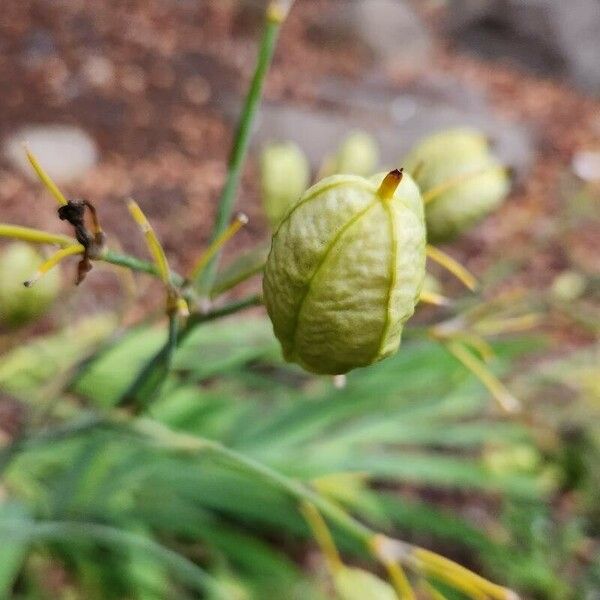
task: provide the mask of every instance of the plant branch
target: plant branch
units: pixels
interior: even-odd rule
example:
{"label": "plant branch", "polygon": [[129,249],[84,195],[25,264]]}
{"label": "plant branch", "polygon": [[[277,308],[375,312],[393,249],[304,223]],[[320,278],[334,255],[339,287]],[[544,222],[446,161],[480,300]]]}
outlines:
{"label": "plant branch", "polygon": [[200,324],[230,315],[250,307],[262,304],[262,296],[254,295],[239,301],[236,301],[205,313],[197,313],[190,316],[185,326],[179,331],[177,315],[171,315],[169,322],[169,335],[166,343],[142,368],[137,376],[130,386],[122,395],[117,403],[118,406],[134,406],[139,408],[148,405],[168,375],[175,350],[193,331]]}
{"label": "plant branch", "polygon": [[[302,505],[310,504],[326,518],[356,541],[388,568],[395,563],[402,564],[424,575],[432,576],[467,593],[473,598],[490,598],[494,600],[515,600],[519,597],[510,590],[489,581],[454,562],[428,550],[382,535],[356,519],[339,506],[298,480],[291,478],[252,458],[227,447],[215,440],[175,431],[157,421],[143,417],[135,417],[123,411],[113,411],[97,421],[88,418],[75,427],[64,426],[58,429],[59,434],[54,436],[52,431],[43,433],[40,441],[66,438],[70,429],[74,435],[93,427],[108,427],[125,434],[130,433],[157,446],[168,450],[193,456],[210,455],[237,469],[253,475],[273,487],[282,491]],[[107,543],[118,538],[124,542],[129,533],[109,528]],[[99,529],[90,529],[89,536],[101,539],[105,532]],[[403,573],[391,567],[397,582],[403,587],[407,582],[398,582],[398,574],[402,579]],[[29,443],[23,439],[24,446],[35,444],[36,436],[31,437]],[[68,534],[78,535],[81,530],[73,529]],[[49,527],[49,531],[55,534],[53,527]],[[173,551],[162,548],[167,554]],[[182,561],[187,560],[174,556]]]}
{"label": "plant branch", "polygon": [[[274,0],[267,6],[265,27],[261,41],[253,78],[242,111],[229,160],[227,177],[219,201],[211,239],[212,243],[221,236],[227,228],[232,215],[236,194],[249,146],[250,138],[262,96],[265,79],[273,57],[280,28],[292,4],[289,0],[285,2]],[[216,275],[220,254],[218,252],[204,267],[198,276],[197,281],[201,294],[209,296]]]}

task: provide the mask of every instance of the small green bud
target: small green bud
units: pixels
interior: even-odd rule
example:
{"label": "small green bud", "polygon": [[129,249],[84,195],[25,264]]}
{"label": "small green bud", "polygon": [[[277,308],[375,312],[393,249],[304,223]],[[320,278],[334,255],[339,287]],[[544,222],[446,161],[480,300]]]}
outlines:
{"label": "small green bud", "polygon": [[364,132],[356,131],[347,136],[340,146],[337,153],[333,156],[326,160],[323,170],[323,175],[346,174],[359,175],[365,177],[373,175],[376,171],[379,160],[379,149],[376,140],[370,135]]}
{"label": "small green bud", "polygon": [[551,294],[557,301],[568,302],[576,300],[584,294],[587,284],[585,277],[581,274],[575,271],[567,270],[556,276],[551,285]]}
{"label": "small green bud", "polygon": [[358,568],[342,567],[334,574],[334,584],[335,590],[340,600],[396,600],[397,596],[394,590],[389,584],[367,571]]}
{"label": "small green bud", "polygon": [[477,131],[466,129],[458,129],[432,135],[426,138],[409,154],[404,163],[408,171],[413,174],[422,192],[426,206],[426,217],[429,240],[433,242],[445,241],[468,229],[497,208],[503,201],[509,192],[510,180],[506,171],[491,152],[486,138]]}
{"label": "small green bud", "polygon": [[262,196],[264,209],[272,228],[276,229],[280,222],[308,187],[310,175],[310,168],[307,160],[301,149],[292,142],[268,145],[262,153],[260,164]]}
{"label": "small green bud", "polygon": [[263,282],[265,303],[286,360],[296,362],[309,371],[324,374],[340,374],[378,361],[396,352],[400,343],[403,325],[413,313],[420,294],[425,274],[425,252],[426,236],[422,201],[419,190],[410,176],[394,171],[386,176],[380,174],[368,179],[352,175],[339,175],[328,177],[309,189],[283,221],[273,239]]}
{"label": "small green bud", "polygon": [[18,327],[38,318],[46,311],[58,295],[61,281],[60,270],[56,268],[47,273],[33,286],[27,289],[23,282],[30,279],[42,262],[42,256],[28,244],[17,242],[11,244],[0,253],[0,324],[10,327]]}

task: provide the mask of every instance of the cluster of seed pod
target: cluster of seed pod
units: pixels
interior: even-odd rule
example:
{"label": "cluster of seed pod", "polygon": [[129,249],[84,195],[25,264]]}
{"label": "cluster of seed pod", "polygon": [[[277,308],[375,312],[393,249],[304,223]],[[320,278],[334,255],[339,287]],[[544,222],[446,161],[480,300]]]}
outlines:
{"label": "cluster of seed pod", "polygon": [[471,226],[501,203],[510,188],[508,176],[491,152],[484,136],[471,130],[461,129],[432,136],[422,141],[406,159],[408,173],[395,170],[368,178],[352,174],[332,175],[323,179],[290,204],[274,235],[263,282],[265,304],[285,358],[312,372],[337,375],[378,361],[394,353],[399,346],[404,324],[413,314],[425,281],[426,241],[447,239]]}

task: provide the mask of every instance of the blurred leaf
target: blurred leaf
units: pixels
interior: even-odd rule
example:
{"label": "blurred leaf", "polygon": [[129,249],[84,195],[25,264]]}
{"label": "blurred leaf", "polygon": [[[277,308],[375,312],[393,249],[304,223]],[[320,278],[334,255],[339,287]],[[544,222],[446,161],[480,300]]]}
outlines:
{"label": "blurred leaf", "polygon": [[[29,545],[27,541],[9,536],[3,536],[0,546],[0,598],[8,598],[14,583],[21,569],[22,564],[27,554]],[[4,525],[10,523],[16,525],[27,522],[29,518],[28,512],[24,506],[15,502],[0,502],[0,531]]]}

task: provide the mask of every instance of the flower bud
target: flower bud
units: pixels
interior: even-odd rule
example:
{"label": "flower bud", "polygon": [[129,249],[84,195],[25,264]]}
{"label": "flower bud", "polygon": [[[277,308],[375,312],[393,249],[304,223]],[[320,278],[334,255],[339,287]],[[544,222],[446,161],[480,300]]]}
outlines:
{"label": "flower bud", "polygon": [[279,223],[307,188],[309,184],[310,170],[308,162],[302,151],[297,145],[288,142],[269,145],[263,152],[260,165],[262,194],[264,210],[273,229],[276,229]]}
{"label": "flower bud", "polygon": [[17,327],[25,324],[41,316],[53,302],[58,294],[60,287],[60,269],[54,269],[41,278],[34,286],[27,288],[23,285],[24,281],[30,279],[42,262],[42,256],[28,244],[17,242],[11,244],[0,253],[0,324],[10,327]]}
{"label": "flower bud", "polygon": [[393,588],[387,583],[367,571],[358,568],[342,567],[334,574],[334,582],[335,590],[340,600],[395,600],[397,597]]}
{"label": "flower bud", "polygon": [[410,176],[394,171],[384,177],[383,173],[368,179],[351,175],[336,175],[323,180],[308,190],[283,221],[274,237],[266,265],[263,286],[266,307],[286,360],[298,363],[309,371],[324,374],[343,374],[354,368],[368,365],[395,353],[400,343],[403,325],[413,313],[421,290],[425,273],[425,252],[426,236],[421,194]]}
{"label": "flower bud", "polygon": [[491,152],[486,138],[476,131],[467,129],[457,129],[432,135],[426,138],[410,153],[405,162],[407,170],[414,175],[416,182],[421,189],[426,205],[426,218],[429,240],[435,242],[445,241],[468,229],[498,207],[509,193],[510,181],[506,171]]}
{"label": "flower bud", "polygon": [[356,131],[347,136],[340,146],[336,154],[327,159],[321,173],[325,176],[336,174],[348,174],[359,175],[365,177],[373,175],[376,171],[379,160],[379,150],[376,140],[370,135],[364,132]]}

